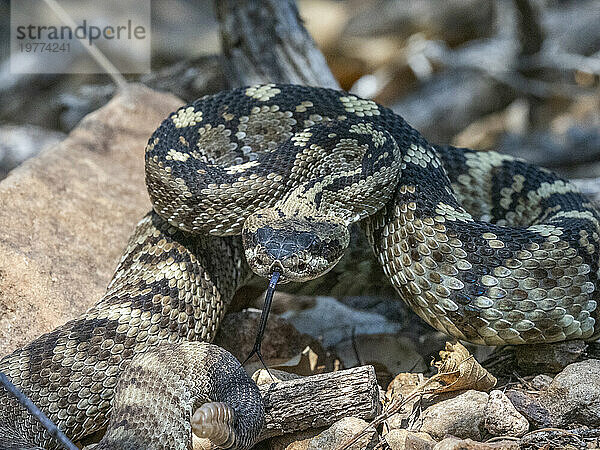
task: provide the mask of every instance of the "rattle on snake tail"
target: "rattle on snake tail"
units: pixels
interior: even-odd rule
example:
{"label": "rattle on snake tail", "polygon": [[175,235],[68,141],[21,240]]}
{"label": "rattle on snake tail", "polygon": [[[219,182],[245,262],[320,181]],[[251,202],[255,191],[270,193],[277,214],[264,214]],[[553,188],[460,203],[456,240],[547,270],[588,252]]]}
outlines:
{"label": "rattle on snake tail", "polygon": [[[211,341],[235,291],[250,279],[253,272],[265,278],[279,272],[279,282],[306,281],[324,274],[340,261],[350,243],[348,226],[360,222],[389,282],[412,309],[434,327],[460,339],[487,345],[546,343],[572,339],[596,339],[600,334],[598,319],[600,224],[598,211],[572,185],[548,171],[498,153],[431,145],[399,116],[372,101],[324,88],[269,84],[233,90],[196,100],[170,115],[153,134],[146,148],[146,180],[154,211],[139,223],[104,297],[86,313],[1,360],[0,369],[74,440],[109,426],[108,437],[120,426],[129,437],[137,422],[147,417],[150,425],[170,415],[152,402],[162,394],[183,405],[182,420],[189,420],[192,403],[176,385],[183,375],[177,365],[164,376],[165,386],[153,385],[152,377],[129,376],[125,371],[147,358],[151,369],[162,372],[168,363],[155,355],[178,352],[184,360],[198,341]],[[262,409],[242,395],[238,386],[250,386],[240,371],[231,367],[214,347],[200,347],[201,357],[194,360],[203,379],[217,380],[234,413],[217,415],[231,419],[236,438],[233,447],[249,448],[262,424]],[[53,441],[0,389],[0,450],[16,438],[32,447],[52,447]],[[116,386],[127,388],[135,383],[135,392],[148,391],[129,412]],[[190,429],[186,426],[178,436],[178,448],[189,448]],[[210,396],[202,401],[221,402]]]}

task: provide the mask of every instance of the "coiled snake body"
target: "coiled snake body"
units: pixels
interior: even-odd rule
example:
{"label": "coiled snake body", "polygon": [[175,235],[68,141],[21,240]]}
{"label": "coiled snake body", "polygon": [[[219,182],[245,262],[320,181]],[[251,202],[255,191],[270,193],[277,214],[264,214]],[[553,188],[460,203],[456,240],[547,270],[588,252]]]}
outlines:
{"label": "coiled snake body", "polygon": [[[570,184],[551,173],[506,155],[447,147],[433,147],[399,116],[370,100],[323,88],[271,84],[233,90],[197,100],[170,115],[150,138],[146,151],[146,179],[154,210],[139,223],[102,301],[81,316],[1,360],[0,368],[74,440],[106,426],[112,408],[110,435],[117,428],[136,428],[131,416],[144,417],[138,406],[150,401],[139,395],[136,408],[121,406],[137,396],[119,393],[111,404],[121,372],[129,366],[139,375],[123,375],[123,390],[135,383],[135,389],[152,388],[150,373],[162,364],[154,355],[175,344],[168,354],[189,354],[193,341],[211,341],[236,289],[250,278],[251,270],[265,276],[278,269],[284,281],[310,280],[328,271],[342,256],[349,240],[347,226],[360,221],[389,281],[415,312],[436,328],[461,339],[488,345],[533,343],[597,338],[600,225],[598,211]],[[235,364],[213,347],[201,346],[196,360],[206,389],[183,405],[185,423],[193,407],[207,401],[230,404],[234,440],[226,443],[246,449],[254,441],[262,422],[262,407],[255,391]],[[0,389],[0,450],[18,442],[24,447],[53,446],[51,439]],[[182,365],[171,364],[175,371],[163,378],[179,378]],[[185,437],[177,438],[182,449],[190,445]],[[156,388],[163,396],[173,388]],[[189,425],[180,435],[190,436]]]}

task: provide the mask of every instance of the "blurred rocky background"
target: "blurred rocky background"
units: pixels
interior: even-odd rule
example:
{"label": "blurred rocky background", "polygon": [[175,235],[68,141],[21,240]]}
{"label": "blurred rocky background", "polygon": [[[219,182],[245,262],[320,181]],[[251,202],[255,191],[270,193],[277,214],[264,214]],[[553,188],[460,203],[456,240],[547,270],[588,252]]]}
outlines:
{"label": "blurred rocky background", "polygon": [[[566,1],[556,0],[344,0],[299,0],[298,5],[306,26],[323,52],[343,88],[390,106],[433,142],[487,149],[493,148],[525,158],[574,178],[596,177],[600,175],[599,95],[600,53],[600,2],[593,0]],[[72,129],[84,115],[105,104],[114,92],[114,86],[107,75],[74,75],[70,74],[14,75],[9,72],[9,0],[1,0],[0,8],[0,177]],[[152,73],[128,78],[188,100],[227,88],[220,62],[220,37],[212,1],[165,0],[152,2]]]}

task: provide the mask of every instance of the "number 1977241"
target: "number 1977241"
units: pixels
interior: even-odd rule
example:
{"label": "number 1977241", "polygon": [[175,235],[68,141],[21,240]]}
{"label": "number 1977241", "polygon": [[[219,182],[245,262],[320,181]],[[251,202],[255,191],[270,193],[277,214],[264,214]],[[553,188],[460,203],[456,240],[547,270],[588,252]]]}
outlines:
{"label": "number 1977241", "polygon": [[45,52],[54,53],[66,53],[70,52],[70,43],[57,43],[36,42],[32,43],[19,43],[19,49],[21,52],[32,53],[41,53]]}

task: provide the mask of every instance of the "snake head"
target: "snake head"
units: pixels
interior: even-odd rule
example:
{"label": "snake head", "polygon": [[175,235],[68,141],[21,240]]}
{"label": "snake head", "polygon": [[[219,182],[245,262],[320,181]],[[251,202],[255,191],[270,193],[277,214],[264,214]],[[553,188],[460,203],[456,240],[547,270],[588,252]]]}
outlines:
{"label": "snake head", "polygon": [[328,216],[313,216],[301,217],[297,215],[289,216],[275,208],[267,208],[254,213],[247,218],[242,229],[242,236],[246,258],[253,272],[268,279],[274,271],[279,271],[281,275],[280,282],[301,282],[317,278],[332,269],[342,256],[349,243],[349,232],[345,223],[336,217]]}

